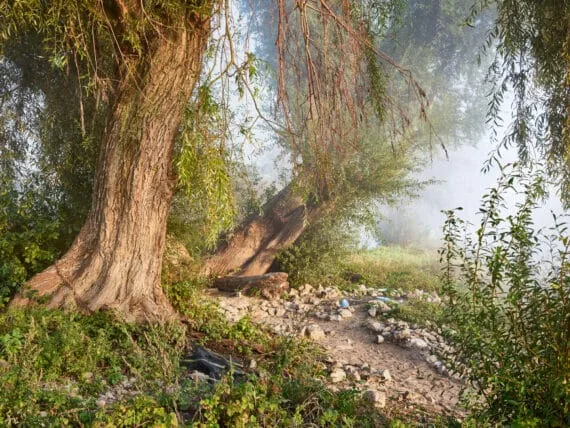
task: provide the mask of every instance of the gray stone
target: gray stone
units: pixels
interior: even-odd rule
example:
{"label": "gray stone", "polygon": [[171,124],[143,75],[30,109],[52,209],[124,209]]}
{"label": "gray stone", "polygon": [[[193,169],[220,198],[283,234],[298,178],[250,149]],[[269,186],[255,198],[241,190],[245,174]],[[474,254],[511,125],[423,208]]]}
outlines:
{"label": "gray stone", "polygon": [[352,317],[353,315],[353,313],[348,309],[339,309],[338,312],[339,314],[343,319]]}
{"label": "gray stone", "polygon": [[346,379],[346,372],[340,368],[335,368],[330,374],[330,378],[333,383],[337,383],[342,381]]}
{"label": "gray stone", "polygon": [[384,408],[386,405],[386,395],[384,392],[378,391],[374,389],[367,389],[369,390],[365,391],[363,396],[365,400],[372,404],[377,408]]}
{"label": "gray stone", "polygon": [[392,377],[390,371],[387,369],[383,369],[385,370],[381,370],[379,374],[385,381],[391,381],[392,379]]}
{"label": "gray stone", "polygon": [[344,369],[348,376],[348,378],[354,381],[360,381],[361,379],[359,371],[357,367],[349,365],[348,365],[344,367]]}
{"label": "gray stone", "polygon": [[411,332],[408,328],[404,328],[404,329],[397,331],[394,333],[394,337],[398,340],[403,340],[411,338]]}
{"label": "gray stone", "polygon": [[366,324],[368,328],[375,332],[379,333],[383,331],[385,329],[385,325],[380,322],[372,320],[368,320]]}
{"label": "gray stone", "polygon": [[431,364],[433,364],[438,361],[438,359],[436,355],[429,355],[426,359],[427,362]]}
{"label": "gray stone", "polygon": [[368,309],[368,315],[371,317],[376,317],[377,313],[377,308],[375,307],[371,307],[373,308]]}
{"label": "gray stone", "polygon": [[412,338],[411,340],[410,338],[409,345],[410,347],[422,350],[427,349],[429,346],[427,342],[420,338]]}
{"label": "gray stone", "polygon": [[309,303],[316,306],[317,304],[318,306],[321,302],[321,299],[320,299],[316,297],[312,297],[309,299]]}
{"label": "gray stone", "polygon": [[313,324],[308,326],[304,329],[304,335],[314,340],[320,340],[325,338],[325,333],[321,327],[317,324]]}

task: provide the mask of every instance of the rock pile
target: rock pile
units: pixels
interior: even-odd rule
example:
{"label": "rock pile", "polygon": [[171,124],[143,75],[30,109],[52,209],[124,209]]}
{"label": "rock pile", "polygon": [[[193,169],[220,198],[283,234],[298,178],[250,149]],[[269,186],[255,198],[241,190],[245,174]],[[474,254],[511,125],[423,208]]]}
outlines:
{"label": "rock pile", "polygon": [[426,361],[436,369],[440,374],[444,374],[448,373],[447,367],[443,364],[438,355],[450,355],[453,351],[452,346],[447,343],[441,334],[441,328],[434,331],[419,327],[416,323],[411,325],[407,322],[390,318],[380,321],[370,316],[364,324],[366,328],[377,334],[377,339],[378,343],[384,343],[386,340],[401,346],[419,351]]}
{"label": "rock pile", "polygon": [[[306,284],[297,289],[292,289],[280,299],[271,301],[230,299],[220,301],[220,308],[229,319],[235,322],[247,314],[254,321],[281,335],[298,335],[318,342],[324,340],[328,334],[334,334],[334,330],[325,330],[312,320],[342,322],[352,318],[357,310],[365,310],[367,317],[364,327],[375,334],[375,342],[379,344],[390,343],[415,351],[440,374],[451,374],[439,356],[451,354],[453,348],[444,340],[440,327],[424,328],[389,316],[395,306],[405,303],[409,299],[420,299],[437,304],[443,300],[434,292],[429,293],[422,290],[416,290],[406,293],[395,290],[378,289],[360,285],[350,293],[342,292],[333,287],[314,286]],[[340,373],[336,372],[335,380],[340,383]]]}

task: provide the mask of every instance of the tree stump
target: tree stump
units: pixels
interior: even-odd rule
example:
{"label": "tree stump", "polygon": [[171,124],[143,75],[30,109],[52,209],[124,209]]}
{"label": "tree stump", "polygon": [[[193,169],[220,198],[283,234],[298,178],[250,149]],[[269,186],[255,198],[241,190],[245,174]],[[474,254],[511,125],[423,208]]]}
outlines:
{"label": "tree stump", "polygon": [[288,274],[284,272],[275,272],[262,275],[250,276],[229,276],[217,278],[214,282],[214,287],[222,291],[238,292],[242,292],[247,295],[252,296],[261,296],[269,300],[273,300],[279,298],[282,293],[287,292],[290,288],[288,281]]}

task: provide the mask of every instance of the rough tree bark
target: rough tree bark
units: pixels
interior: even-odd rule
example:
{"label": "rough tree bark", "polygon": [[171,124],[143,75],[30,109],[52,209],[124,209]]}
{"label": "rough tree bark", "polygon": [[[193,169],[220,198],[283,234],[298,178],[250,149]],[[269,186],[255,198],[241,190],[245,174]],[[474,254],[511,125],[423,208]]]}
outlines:
{"label": "rough tree bark", "polygon": [[[53,265],[31,279],[25,288],[47,298],[49,307],[77,307],[83,310],[113,309],[129,320],[162,320],[176,315],[163,292],[160,281],[162,257],[165,245],[166,225],[175,186],[175,179],[172,168],[173,148],[183,113],[199,76],[203,55],[210,29],[209,19],[194,16],[192,25],[185,22],[183,17],[149,47],[149,57],[144,69],[136,72],[136,77],[126,78],[118,86],[114,103],[108,119],[99,157],[91,209],[85,224],[69,250]],[[26,304],[29,300],[21,294],[13,301],[14,305]]]}
{"label": "rough tree bark", "polygon": [[323,213],[324,205],[315,205],[305,204],[302,198],[293,191],[293,185],[288,185],[264,206],[263,214],[250,217],[225,243],[220,246],[214,255],[207,260],[202,273],[208,275],[222,275],[235,274],[241,276],[248,276],[261,275],[267,272],[280,251],[292,245],[300,236],[310,222]]}

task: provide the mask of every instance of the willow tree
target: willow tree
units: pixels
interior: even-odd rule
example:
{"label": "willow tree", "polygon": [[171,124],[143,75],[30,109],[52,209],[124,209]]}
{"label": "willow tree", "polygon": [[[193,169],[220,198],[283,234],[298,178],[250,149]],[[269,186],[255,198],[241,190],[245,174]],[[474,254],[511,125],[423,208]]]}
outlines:
{"label": "willow tree", "polygon": [[500,149],[506,147],[517,147],[520,160],[524,163],[538,161],[546,163],[549,175],[556,183],[565,206],[570,206],[570,5],[568,1],[554,0],[537,1],[477,0],[472,9],[470,24],[475,25],[481,13],[491,6],[496,8],[497,16],[488,35],[486,50],[496,53],[487,76],[493,86],[487,119],[498,127],[502,123],[509,123],[509,118],[500,118],[501,107],[508,92],[512,90],[514,97],[511,108],[513,118],[506,136],[499,142],[497,151],[490,161],[500,158]]}
{"label": "willow tree", "polygon": [[[86,79],[109,100],[109,112],[101,142],[90,211],[84,225],[68,251],[53,265],[31,279],[28,285],[31,290],[48,297],[50,306],[73,306],[92,311],[102,308],[113,308],[134,319],[170,317],[174,312],[163,293],[160,282],[161,262],[165,239],[165,227],[174,190],[175,179],[172,167],[173,146],[184,110],[200,74],[203,54],[210,32],[210,20],[215,7],[212,1],[187,2],[183,1],[156,2],[118,1],[46,1],[23,0],[3,3],[0,7],[0,22],[3,43],[9,41],[10,36],[23,33],[38,34],[43,40],[45,49],[56,65],[81,67],[88,72]],[[106,55],[111,55],[116,62],[108,73],[100,67]],[[17,303],[25,302],[25,298],[19,297]]]}
{"label": "willow tree", "polygon": [[[189,102],[200,78],[213,20],[227,18],[228,1],[136,0],[69,1],[65,0],[15,0],[0,3],[0,49],[4,49],[12,38],[30,35],[42,40],[42,52],[54,65],[80,81],[79,103],[82,129],[87,121],[82,93],[104,103],[108,113],[98,146],[99,153],[93,186],[91,207],[85,223],[68,251],[51,266],[31,279],[25,288],[29,294],[42,296],[50,307],[72,306],[84,310],[113,309],[132,319],[164,319],[175,315],[161,288],[160,275],[167,220],[177,178],[173,169],[173,152]],[[334,187],[336,159],[350,156],[350,147],[356,147],[358,125],[366,98],[363,94],[362,59],[367,57],[369,63],[391,60],[375,48],[366,31],[371,17],[348,1],[293,2],[277,1],[277,44],[279,52],[279,117],[298,155],[305,142],[313,147],[314,163],[305,169],[316,172],[309,176],[319,198],[327,199]],[[320,16],[321,27],[332,30],[335,46],[345,55],[328,62],[328,49],[311,33]],[[293,92],[307,100],[300,120],[292,121],[290,99]],[[294,73],[303,77],[303,84],[292,90],[295,80],[289,74],[287,63],[294,55],[302,60],[292,62]],[[406,70],[400,70],[418,98],[424,97]],[[24,293],[15,299],[15,304],[25,304],[30,296]],[[238,67],[230,51],[229,69]],[[290,38],[298,35],[302,43],[289,44]],[[301,50],[288,53],[289,45]],[[303,124],[296,129],[292,123]]]}
{"label": "willow tree", "polygon": [[[297,3],[289,2],[265,3],[263,9],[267,14],[279,17],[275,27],[263,26],[260,30],[264,40],[277,39],[275,49],[264,46],[263,53],[273,60],[276,67],[277,108],[283,129],[279,142],[290,156],[292,171],[291,182],[265,205],[261,214],[253,214],[223,240],[214,255],[206,261],[203,272],[210,274],[258,275],[268,271],[278,254],[300,238],[310,223],[325,215],[336,215],[350,206],[368,206],[375,200],[387,200],[413,184],[408,178],[418,150],[402,138],[411,122],[410,115],[426,120],[428,103],[424,92],[409,70],[402,67],[378,48],[379,41],[397,8],[398,1],[382,1],[360,2],[339,1]],[[392,79],[402,83],[403,91],[388,94],[388,70],[393,74]]]}

